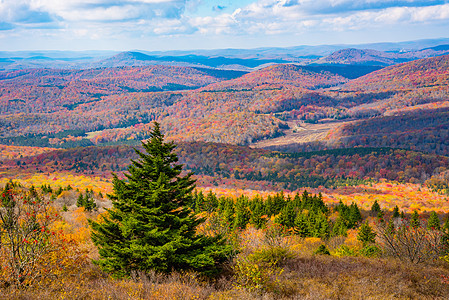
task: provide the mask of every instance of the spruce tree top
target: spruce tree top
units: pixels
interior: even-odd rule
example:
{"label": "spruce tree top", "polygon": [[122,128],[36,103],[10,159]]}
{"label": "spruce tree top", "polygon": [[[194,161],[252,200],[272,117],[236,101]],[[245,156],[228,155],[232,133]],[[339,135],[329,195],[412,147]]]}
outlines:
{"label": "spruce tree top", "polygon": [[376,199],[371,208],[371,212],[375,215],[377,215],[381,210],[380,206],[377,201]]}

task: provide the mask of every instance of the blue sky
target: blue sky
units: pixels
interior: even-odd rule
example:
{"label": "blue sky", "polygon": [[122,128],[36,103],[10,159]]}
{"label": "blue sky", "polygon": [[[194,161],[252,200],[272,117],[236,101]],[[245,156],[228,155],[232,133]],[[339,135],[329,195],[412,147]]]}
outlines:
{"label": "blue sky", "polygon": [[213,49],[220,48],[254,48],[259,47],[332,44],[352,44],[389,41],[401,41],[432,38],[449,38],[449,0],[244,0],[122,0],[0,0],[0,50],[130,50],[134,49],[149,50]]}

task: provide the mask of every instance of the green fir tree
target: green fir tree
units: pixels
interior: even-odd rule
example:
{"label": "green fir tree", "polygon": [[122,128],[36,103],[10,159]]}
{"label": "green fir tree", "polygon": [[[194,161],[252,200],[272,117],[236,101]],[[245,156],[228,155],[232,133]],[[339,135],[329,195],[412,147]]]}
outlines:
{"label": "green fir tree", "polygon": [[362,242],[364,246],[365,246],[370,243],[375,243],[375,238],[377,234],[376,233],[367,222],[364,222],[360,227],[358,231],[357,239]]}
{"label": "green fir tree", "polygon": [[440,221],[438,215],[437,216],[436,212],[432,211],[429,217],[427,225],[427,229],[432,230],[440,230]]}
{"label": "green fir tree", "polygon": [[420,222],[418,212],[415,210],[412,214],[410,222],[411,227],[416,228],[417,228],[421,225]]}
{"label": "green fir tree", "polygon": [[92,227],[92,238],[99,251],[100,258],[95,261],[104,271],[112,273],[116,277],[128,276],[134,271],[147,272],[151,270],[162,273],[169,273],[176,270],[193,270],[208,275],[214,274],[220,270],[219,266],[228,258],[231,251],[230,246],[225,245],[222,236],[213,237],[201,235],[196,233],[197,226],[205,220],[198,218],[188,205],[192,202],[192,192],[195,186],[195,180],[191,178],[192,172],[181,177],[182,165],[177,164],[178,160],[177,155],[172,152],[175,147],[174,143],[165,143],[159,124],[156,123],[150,134],[150,140],[141,143],[146,153],[136,150],[139,160],[133,160],[126,174],[127,180],[119,179],[114,173],[112,194],[108,195],[112,202],[113,208],[108,210],[108,215],[100,222],[89,221]]}
{"label": "green fir tree", "polygon": [[371,215],[373,216],[377,216],[378,214],[381,210],[380,205],[379,205],[377,200],[376,199],[371,208]]}
{"label": "green fir tree", "polygon": [[396,205],[393,210],[393,212],[392,217],[395,218],[399,218],[400,216],[399,209],[397,205]]}
{"label": "green fir tree", "polygon": [[334,224],[333,224],[331,236],[347,236],[347,227],[344,221],[341,217],[338,217]]}

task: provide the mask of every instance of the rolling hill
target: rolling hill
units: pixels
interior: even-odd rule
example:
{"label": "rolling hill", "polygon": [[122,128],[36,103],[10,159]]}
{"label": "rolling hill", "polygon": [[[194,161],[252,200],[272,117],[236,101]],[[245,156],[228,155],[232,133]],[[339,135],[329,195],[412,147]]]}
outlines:
{"label": "rolling hill", "polygon": [[348,82],[348,79],[336,74],[322,70],[318,72],[311,71],[304,67],[291,64],[277,64],[246,74],[239,78],[214,84],[209,85],[203,89],[208,91],[219,90],[242,90],[261,89],[274,86],[279,87],[286,87],[290,86],[308,89],[314,89],[322,87],[334,86],[340,84]]}
{"label": "rolling hill", "polygon": [[[80,70],[53,70],[49,69],[27,70],[0,73],[0,113],[1,143],[30,146],[63,147],[132,143],[145,138],[152,121],[158,120],[169,139],[180,141],[202,141],[242,145],[264,140],[264,147],[270,147],[269,140],[301,129],[298,122],[321,123],[336,119],[343,121],[329,128],[327,132],[321,132],[318,140],[287,146],[282,149],[320,149],[351,146],[398,147],[448,155],[449,148],[445,146],[447,109],[449,55],[408,62],[376,70],[353,80],[338,74],[343,70],[341,66],[300,66],[292,64],[272,65],[249,73],[211,69],[168,66],[117,67]],[[122,59],[148,59],[136,53],[127,53]],[[442,123],[432,122],[432,113],[438,113]],[[408,120],[410,125],[403,130],[401,125]],[[366,66],[361,66],[363,72],[367,70]]]}

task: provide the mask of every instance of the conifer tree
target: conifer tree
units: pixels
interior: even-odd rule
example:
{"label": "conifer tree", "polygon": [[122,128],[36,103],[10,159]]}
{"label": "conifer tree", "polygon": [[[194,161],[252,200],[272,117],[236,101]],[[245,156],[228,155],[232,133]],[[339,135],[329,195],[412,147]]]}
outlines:
{"label": "conifer tree", "polygon": [[341,217],[338,217],[334,224],[333,223],[332,232],[332,236],[347,236],[347,227],[344,221]]}
{"label": "conifer tree", "polygon": [[434,211],[430,214],[427,225],[427,229],[432,230],[440,230],[440,221],[438,215]]}
{"label": "conifer tree", "polygon": [[287,228],[291,228],[295,226],[296,211],[295,210],[294,204],[291,200],[286,206],[284,206],[277,217],[276,216],[276,221],[277,223],[282,225]]}
{"label": "conifer tree", "polygon": [[449,218],[446,218],[446,219],[442,227],[442,231],[447,232],[449,232]]}
{"label": "conifer tree", "polygon": [[381,210],[380,206],[377,201],[376,199],[371,208],[371,213],[373,216],[377,216],[378,214]]}
{"label": "conifer tree", "polygon": [[377,234],[376,233],[367,222],[364,222],[360,227],[358,232],[357,239],[362,242],[365,247],[368,243],[375,243],[375,238]]}
{"label": "conifer tree", "polygon": [[84,207],[86,211],[91,211],[96,208],[96,204],[94,199],[93,198],[93,191],[88,191],[90,190],[86,189],[84,197],[82,193],[80,193],[76,203],[77,207]]}
{"label": "conifer tree", "polygon": [[146,153],[135,150],[139,157],[138,161],[134,159],[126,174],[127,180],[120,179],[113,173],[113,193],[107,196],[112,200],[113,208],[108,210],[108,215],[99,222],[90,221],[92,228],[92,239],[99,250],[100,258],[95,261],[104,271],[112,273],[116,277],[128,276],[134,271],[148,272],[153,269],[157,272],[166,273],[176,270],[194,270],[209,275],[219,270],[219,265],[224,262],[230,252],[230,246],[226,246],[221,236],[210,237],[196,234],[196,227],[205,220],[196,216],[188,204],[192,203],[192,191],[195,186],[195,180],[191,179],[192,173],[181,176],[182,165],[177,164],[177,155],[172,152],[175,147],[174,143],[165,143],[158,123],[155,123],[147,142],[141,142]]}
{"label": "conifer tree", "polygon": [[303,213],[299,212],[296,217],[295,220],[295,233],[302,237],[306,237],[310,235],[309,228],[309,221],[307,215]]}
{"label": "conifer tree", "polygon": [[246,199],[242,196],[237,199],[237,202],[235,208],[235,216],[233,225],[233,229],[245,229],[247,224],[249,223],[250,217],[251,215],[249,210],[247,206],[247,199]]}
{"label": "conifer tree", "polygon": [[416,228],[420,226],[420,222],[418,212],[415,210],[412,215],[411,217],[410,224],[413,228]]}
{"label": "conifer tree", "polygon": [[196,213],[198,213],[204,210],[204,195],[201,190],[198,193],[195,189],[194,195],[193,193],[194,199],[194,203],[193,207]]}
{"label": "conifer tree", "polygon": [[352,228],[354,228],[358,223],[358,222],[362,220],[362,217],[359,209],[356,203],[353,202],[349,207],[349,218],[350,226],[347,227]]}
{"label": "conifer tree", "polygon": [[399,209],[397,205],[396,205],[393,210],[393,214],[392,216],[393,218],[397,218],[400,217]]}
{"label": "conifer tree", "polygon": [[264,214],[264,205],[263,200],[256,196],[256,197],[253,201],[253,208],[251,211],[250,223],[254,225],[259,229],[263,227],[267,219],[263,218],[262,218]]}

